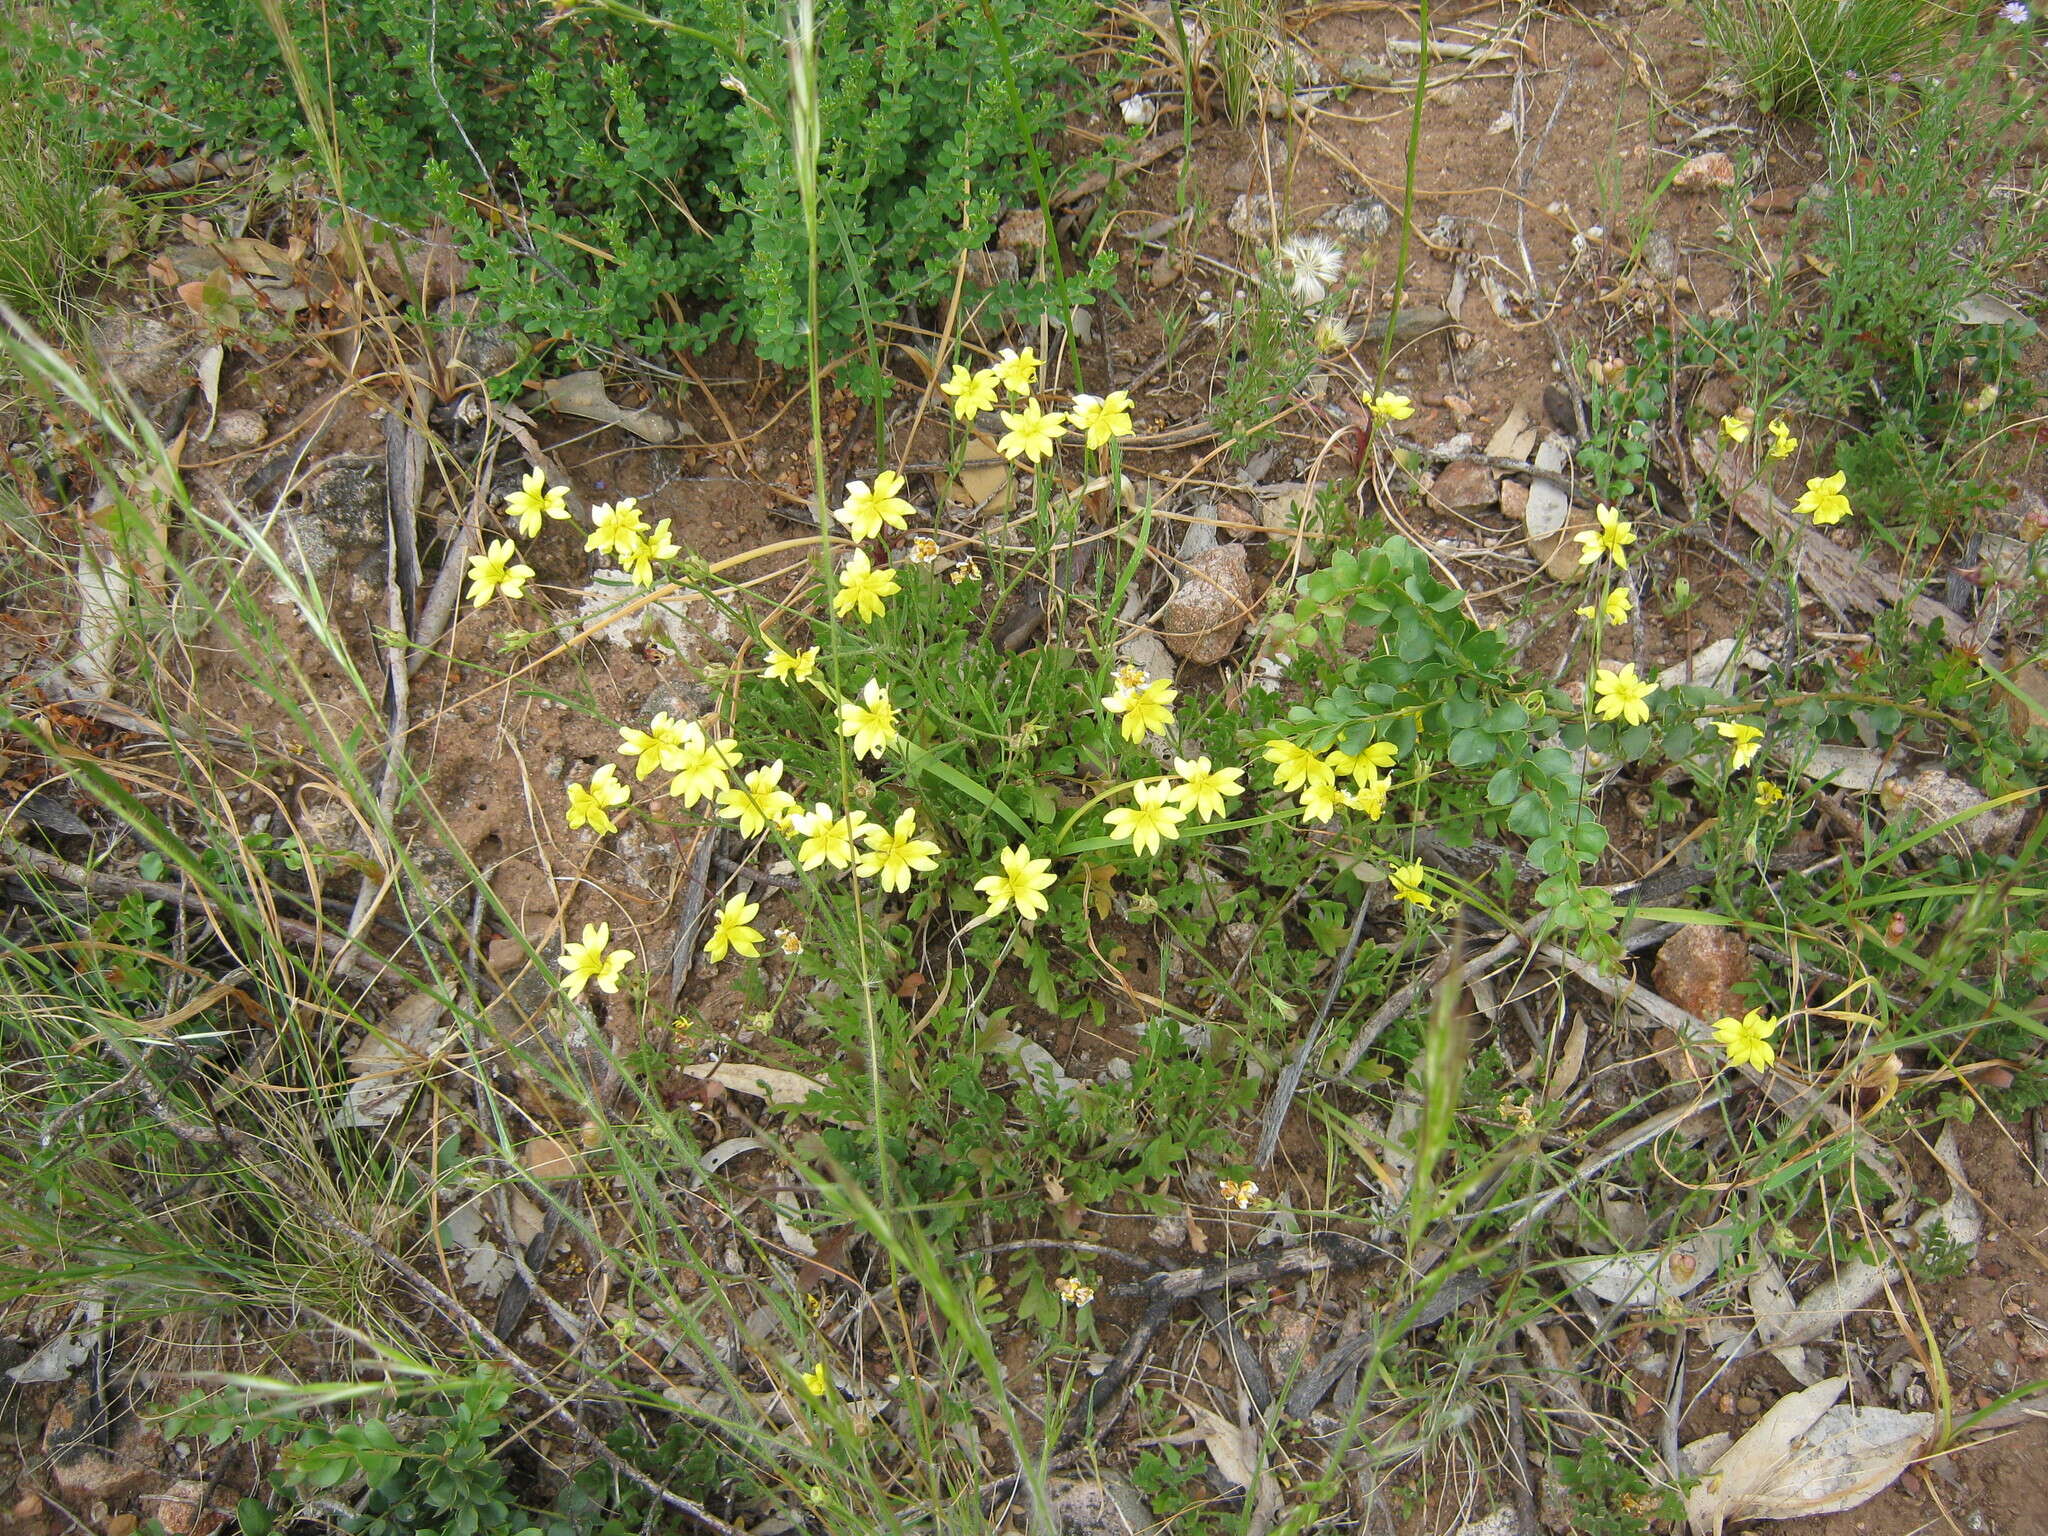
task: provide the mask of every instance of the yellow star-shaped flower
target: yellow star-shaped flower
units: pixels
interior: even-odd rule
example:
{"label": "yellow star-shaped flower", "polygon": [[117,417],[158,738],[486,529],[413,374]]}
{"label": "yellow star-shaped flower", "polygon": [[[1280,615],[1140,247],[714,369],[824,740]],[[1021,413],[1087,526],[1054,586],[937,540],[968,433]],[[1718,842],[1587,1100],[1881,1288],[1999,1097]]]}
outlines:
{"label": "yellow star-shaped flower", "polygon": [[863,877],[876,879],[884,891],[906,891],[913,873],[929,872],[937,867],[935,856],[939,851],[938,843],[917,836],[915,810],[905,808],[891,828],[872,822],[863,827],[862,835],[868,846],[856,862],[856,872]]}
{"label": "yellow star-shaped flower", "polygon": [[870,623],[885,611],[886,600],[902,590],[892,570],[887,567],[874,567],[865,550],[857,550],[839,573],[838,586],[831,599],[834,616],[844,619],[849,613],[856,614],[862,623]]}
{"label": "yellow star-shaped flower", "polygon": [[610,809],[628,803],[630,796],[628,788],[617,780],[615,767],[607,762],[594,771],[588,785],[572,784],[568,787],[567,825],[572,829],[586,826],[599,836],[613,833],[618,829],[608,813]]}
{"label": "yellow star-shaped flower", "polygon": [[736,894],[725,902],[720,910],[703,952],[713,963],[721,962],[730,951],[748,959],[758,957],[764,934],[750,925],[759,912],[759,904],[747,900],[743,894]]}
{"label": "yellow star-shaped flower", "polygon": [[1007,347],[1002,350],[992,370],[1013,397],[1024,398],[1030,394],[1042,361],[1031,347],[1027,347],[1020,353]]}
{"label": "yellow star-shaped flower", "polygon": [[994,916],[1013,906],[1021,920],[1031,921],[1049,909],[1049,900],[1041,893],[1056,882],[1057,877],[1050,872],[1050,859],[1033,857],[1028,845],[1018,844],[1004,850],[999,857],[999,872],[976,879],[975,886],[987,899],[986,916]]}
{"label": "yellow star-shaped flower", "polygon": [[1644,724],[1651,718],[1651,711],[1647,701],[1657,690],[1655,684],[1638,676],[1632,663],[1615,670],[1600,667],[1596,672],[1593,684],[1596,699],[1594,709],[1598,718],[1608,721],[1620,719],[1631,725]]}
{"label": "yellow star-shaped flower", "polygon": [[495,540],[488,544],[484,553],[469,557],[467,572],[471,584],[467,595],[474,606],[482,607],[501,592],[507,597],[515,600],[522,597],[526,583],[535,575],[531,567],[516,562],[517,548],[511,540]]}
{"label": "yellow star-shaped flower", "polygon": [[1419,861],[1393,867],[1389,877],[1392,891],[1397,900],[1413,904],[1427,911],[1436,908],[1435,898],[1425,890],[1426,869]]}
{"label": "yellow star-shaped flower", "polygon": [[1612,559],[1623,571],[1628,567],[1627,546],[1637,541],[1631,523],[1623,519],[1618,510],[1603,503],[1596,507],[1597,529],[1582,531],[1575,536],[1582,547],[1581,565],[1593,565],[1604,556]]}
{"label": "yellow star-shaped flower", "polygon": [[728,785],[717,793],[718,816],[735,820],[744,836],[753,837],[782,822],[797,806],[795,798],[779,786],[785,765],[779,759],[768,765],[745,773],[739,786]]}
{"label": "yellow star-shaped flower", "polygon": [[1082,394],[1075,395],[1070,419],[1073,425],[1084,433],[1084,446],[1090,450],[1098,450],[1113,439],[1131,436],[1134,431],[1131,413],[1131,401],[1127,391],[1115,390],[1105,397]]}
{"label": "yellow star-shaped flower", "polygon": [[1783,418],[1773,418],[1766,427],[1772,441],[1766,452],[1768,457],[1775,460],[1787,458],[1798,448],[1799,439],[1793,435]]}
{"label": "yellow star-shaped flower", "polygon": [[817,671],[820,648],[813,646],[792,654],[772,645],[762,676],[769,680],[802,683],[811,681]]}
{"label": "yellow star-shaped flower", "polygon": [[810,812],[801,812],[790,817],[791,828],[801,839],[797,862],[806,872],[827,863],[836,870],[845,870],[852,865],[857,854],[857,843],[868,823],[864,815],[854,810],[836,817],[828,805],[819,802]]}
{"label": "yellow star-shaped flower", "polygon": [[682,551],[670,534],[671,519],[663,518],[650,529],[629,533],[616,553],[635,586],[648,588],[653,584],[653,562],[671,560]]}
{"label": "yellow star-shaped flower", "polygon": [[1226,797],[1235,798],[1243,793],[1243,771],[1235,766],[1212,767],[1210,758],[1204,756],[1191,760],[1176,757],[1172,764],[1181,781],[1174,789],[1177,802],[1184,811],[1205,821],[1217,820],[1226,814]]}
{"label": "yellow star-shaped flower", "polygon": [[1752,430],[1752,425],[1750,420],[1740,415],[1725,415],[1720,418],[1719,427],[1722,437],[1732,445],[1741,446],[1749,440]]}
{"label": "yellow star-shaped flower", "polygon": [[557,962],[568,972],[558,985],[572,998],[580,996],[587,985],[594,984],[606,994],[616,994],[621,973],[634,957],[633,952],[624,950],[607,951],[610,940],[609,924],[584,924],[581,942],[566,942]]}
{"label": "yellow star-shaped flower", "polygon": [[566,487],[549,487],[545,473],[537,468],[522,477],[520,489],[509,494],[505,500],[505,512],[517,518],[521,537],[532,539],[539,534],[546,519],[563,520],[570,516],[566,503],[568,491]]}
{"label": "yellow star-shaped flower", "polygon": [[1311,782],[1334,783],[1335,771],[1326,760],[1291,740],[1276,738],[1266,743],[1262,752],[1263,759],[1274,767],[1275,786],[1284,793],[1294,793]]}
{"label": "yellow star-shaped flower", "polygon": [[965,366],[955,363],[951,378],[939,385],[940,391],[952,399],[955,418],[964,422],[972,421],[982,413],[994,409],[998,400],[1001,381],[998,372],[992,368],[971,372]]}
{"label": "yellow star-shaped flower", "polygon": [[592,506],[593,531],[586,537],[585,552],[609,554],[623,560],[630,558],[634,539],[645,530],[646,526],[635,498],[627,497],[614,504],[603,503]]}
{"label": "yellow star-shaped flower", "polygon": [[832,515],[847,528],[855,540],[865,540],[875,538],[885,526],[901,532],[907,528],[907,519],[916,509],[900,495],[906,484],[904,477],[894,471],[884,470],[877,473],[872,487],[863,481],[848,481],[846,501]]}
{"label": "yellow star-shaped flower", "polygon": [[657,768],[674,773],[680,764],[688,738],[684,726],[695,723],[675,721],[666,711],[654,715],[647,728],[619,727],[621,742],[619,755],[637,757],[636,778],[644,779]]}
{"label": "yellow star-shaped flower", "polygon": [[1846,474],[1839,471],[1832,476],[1812,478],[1807,481],[1805,490],[1794,504],[1794,512],[1811,516],[1816,526],[1828,526],[1839,522],[1852,515],[1852,509],[1844,491]]}
{"label": "yellow star-shaped flower", "polygon": [[1736,771],[1744,768],[1757,756],[1764,733],[1760,727],[1744,722],[1716,722],[1715,729],[1719,735],[1732,743],[1731,765]]}
{"label": "yellow star-shaped flower", "polygon": [[1737,1067],[1751,1066],[1760,1071],[1768,1071],[1776,1059],[1776,1051],[1768,1039],[1776,1031],[1779,1021],[1766,1018],[1759,1010],[1751,1009],[1743,1018],[1725,1017],[1715,1022],[1712,1027],[1716,1041],[1724,1048],[1730,1065]]}
{"label": "yellow star-shaped flower", "polygon": [[997,442],[998,453],[1013,461],[1023,457],[1035,464],[1051,456],[1055,442],[1066,434],[1066,414],[1061,412],[1044,412],[1036,399],[1027,402],[1023,412],[1002,411],[1001,418],[1007,430]]}
{"label": "yellow star-shaped flower", "polygon": [[680,727],[681,740],[675,752],[672,770],[676,776],[668,793],[672,797],[681,799],[685,807],[692,807],[700,800],[711,800],[728,787],[729,772],[740,760],[734,739],[710,740],[697,722],[691,720]]}
{"label": "yellow star-shaped flower", "polygon": [[1385,391],[1376,395],[1369,403],[1371,414],[1380,421],[1397,422],[1409,419],[1415,415],[1415,409],[1408,396],[1394,392]]}
{"label": "yellow star-shaped flower", "polygon": [[1168,732],[1174,724],[1172,705],[1179,692],[1167,679],[1150,679],[1134,688],[1121,688],[1100,701],[1105,710],[1119,718],[1119,731],[1125,741],[1135,744],[1141,743],[1148,734]]}
{"label": "yellow star-shaped flower", "polygon": [[1632,608],[1632,599],[1627,587],[1617,587],[1607,593],[1598,606],[1589,605],[1575,609],[1576,615],[1596,624],[1603,622],[1609,625],[1618,625],[1628,622]]}
{"label": "yellow star-shaped flower", "polygon": [[887,689],[871,678],[864,686],[860,700],[842,702],[838,710],[841,735],[852,740],[856,758],[879,757],[900,738],[896,712]]}
{"label": "yellow star-shaped flower", "polygon": [[1164,840],[1179,840],[1178,826],[1188,814],[1177,801],[1174,785],[1164,782],[1138,784],[1133,793],[1134,805],[1110,810],[1105,819],[1112,838],[1131,842],[1134,853],[1141,855],[1157,852]]}

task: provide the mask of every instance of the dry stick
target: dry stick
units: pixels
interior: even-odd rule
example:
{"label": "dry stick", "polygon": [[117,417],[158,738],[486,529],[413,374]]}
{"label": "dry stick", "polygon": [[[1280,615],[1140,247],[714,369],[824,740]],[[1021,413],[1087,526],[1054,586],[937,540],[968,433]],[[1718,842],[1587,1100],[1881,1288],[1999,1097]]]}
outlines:
{"label": "dry stick", "polygon": [[1365,894],[1361,894],[1351,929],[1311,1028],[1299,1049],[1280,1074],[1263,1119],[1259,1141],[1253,1159],[1253,1167],[1263,1169],[1269,1165],[1287,1112],[1297,1091],[1307,1063],[1315,1049],[1360,945],[1370,905]]}
{"label": "dry stick", "polygon": [[[117,899],[130,893],[171,904],[210,921],[226,943],[227,931],[218,914],[202,897],[171,883],[145,880],[106,871],[89,870],[7,838],[0,838],[0,845],[17,866],[76,887],[92,895]],[[273,915],[266,920],[281,937],[296,945],[317,950],[332,959],[338,969],[367,984],[387,979],[415,980],[350,936],[324,931],[293,919]]]}
{"label": "dry stick", "polygon": [[[1339,1067],[1339,1076],[1348,1075],[1381,1033],[1402,1015],[1422,992],[1440,983],[1449,972],[1454,960],[1453,952],[1447,951],[1388,998],[1358,1032]],[[1525,942],[1522,934],[1510,933],[1478,957],[1464,963],[1466,972],[1476,973],[1511,954]]]}

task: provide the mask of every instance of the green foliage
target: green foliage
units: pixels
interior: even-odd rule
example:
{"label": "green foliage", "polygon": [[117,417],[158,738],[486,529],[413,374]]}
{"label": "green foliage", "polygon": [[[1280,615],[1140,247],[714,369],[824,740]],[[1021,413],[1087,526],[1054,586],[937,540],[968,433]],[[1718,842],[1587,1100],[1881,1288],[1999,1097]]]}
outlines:
{"label": "green foliage", "polygon": [[1737,73],[1762,111],[1795,116],[1816,114],[1845,78],[1883,78],[1888,72],[1917,70],[1939,58],[1954,14],[1936,0],[1696,0],[1700,22],[1710,41],[1734,63]]}
{"label": "green foliage", "polygon": [[[1564,704],[1520,671],[1499,632],[1478,625],[1465,610],[1462,593],[1438,580],[1420,550],[1398,535],[1369,550],[1336,550],[1325,567],[1303,578],[1295,619],[1303,641],[1320,638],[1330,660],[1317,664],[1322,696],[1289,712],[1301,743],[1315,750],[1361,751],[1375,739],[1391,742],[1412,765],[1417,794],[1412,816],[1455,843],[1505,831],[1528,841],[1527,859],[1545,876],[1534,894],[1556,926],[1595,938],[1612,928],[1613,916],[1604,893],[1583,887],[1580,876],[1607,848],[1607,831],[1583,804],[1583,782],[1566,747],[1591,742],[1603,750],[1639,758],[1652,747],[1652,727],[1586,726],[1557,716]],[[1363,655],[1351,653],[1345,638],[1352,627],[1371,628],[1377,637]],[[1542,744],[1563,726],[1566,746]],[[1689,746],[1690,729],[1671,749],[1678,756]]]}
{"label": "green foliage", "polygon": [[[1638,340],[1636,360],[1626,365],[1618,382],[1591,382],[1586,392],[1588,437],[1578,454],[1578,462],[1589,471],[1598,500],[1618,505],[1644,489],[1651,444],[1664,423],[1671,379],[1667,333],[1660,330]],[[1580,374],[1588,373],[1581,358]]]}
{"label": "green foliage", "polygon": [[[438,210],[454,221],[496,319],[570,348],[695,346],[726,335],[748,341],[773,363],[792,364],[804,355],[807,243],[788,146],[788,71],[778,6],[766,0],[677,0],[653,24],[625,6],[577,8],[551,24],[526,0],[448,0],[429,13],[417,0],[365,0],[345,7],[283,7],[334,117],[351,201],[377,217],[415,224]],[[1018,1],[858,0],[820,9],[817,70],[823,206],[820,338],[829,355],[875,320],[946,289],[957,253],[986,244],[1007,206],[1031,202],[1026,149],[1063,108],[1059,93],[1078,79],[1058,49],[1094,16],[1091,0]],[[78,42],[50,63],[160,111],[110,110],[92,122],[98,134],[179,150],[201,141],[292,151],[307,133],[274,36],[248,0],[189,0],[172,15],[141,0],[65,0]]]}
{"label": "green foliage", "polygon": [[1588,1437],[1578,1457],[1559,1455],[1552,1462],[1573,1501],[1573,1530],[1580,1536],[1649,1536],[1659,1527],[1652,1523],[1682,1519],[1683,1507],[1674,1492],[1654,1488],[1637,1465],[1615,1455],[1604,1438]]}

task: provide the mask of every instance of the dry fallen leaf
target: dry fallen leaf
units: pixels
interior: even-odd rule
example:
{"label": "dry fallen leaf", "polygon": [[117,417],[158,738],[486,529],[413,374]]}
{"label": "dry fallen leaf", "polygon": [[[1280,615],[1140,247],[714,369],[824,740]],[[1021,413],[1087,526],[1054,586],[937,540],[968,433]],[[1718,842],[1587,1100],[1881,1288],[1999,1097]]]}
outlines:
{"label": "dry fallen leaf", "polygon": [[823,1085],[813,1079],[781,1069],[753,1064],[703,1062],[684,1068],[687,1075],[715,1082],[732,1091],[762,1098],[771,1104],[792,1107],[802,1106],[812,1095],[823,1091]]}
{"label": "dry fallen leaf", "polygon": [[1695,1466],[1708,1459],[1699,1483],[1686,1495],[1686,1513],[1691,1536],[1721,1536],[1727,1523],[1761,1519],[1779,1520],[1831,1513],[1856,1507],[1889,1486],[1926,1445],[1935,1425],[1934,1415],[1838,1404],[1848,1378],[1838,1376],[1781,1399],[1738,1440],[1715,1457],[1711,1444],[1698,1441],[1685,1452]]}
{"label": "dry fallen leaf", "polygon": [[1657,1251],[1619,1254],[1567,1262],[1560,1267],[1573,1285],[1584,1287],[1605,1303],[1623,1303],[1633,1307],[1654,1308],[1671,1299],[1685,1295],[1716,1273],[1723,1257],[1724,1235],[1719,1228],[1709,1228],[1692,1234]]}

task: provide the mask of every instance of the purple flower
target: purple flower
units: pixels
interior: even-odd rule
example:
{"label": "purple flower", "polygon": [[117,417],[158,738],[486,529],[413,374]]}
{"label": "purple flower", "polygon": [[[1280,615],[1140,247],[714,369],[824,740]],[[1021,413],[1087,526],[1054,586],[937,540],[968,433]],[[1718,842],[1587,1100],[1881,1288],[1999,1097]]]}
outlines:
{"label": "purple flower", "polygon": [[2014,25],[2026,25],[2031,19],[2030,7],[2021,0],[2009,0],[2006,4],[2002,5],[1999,13],[2003,20]]}

